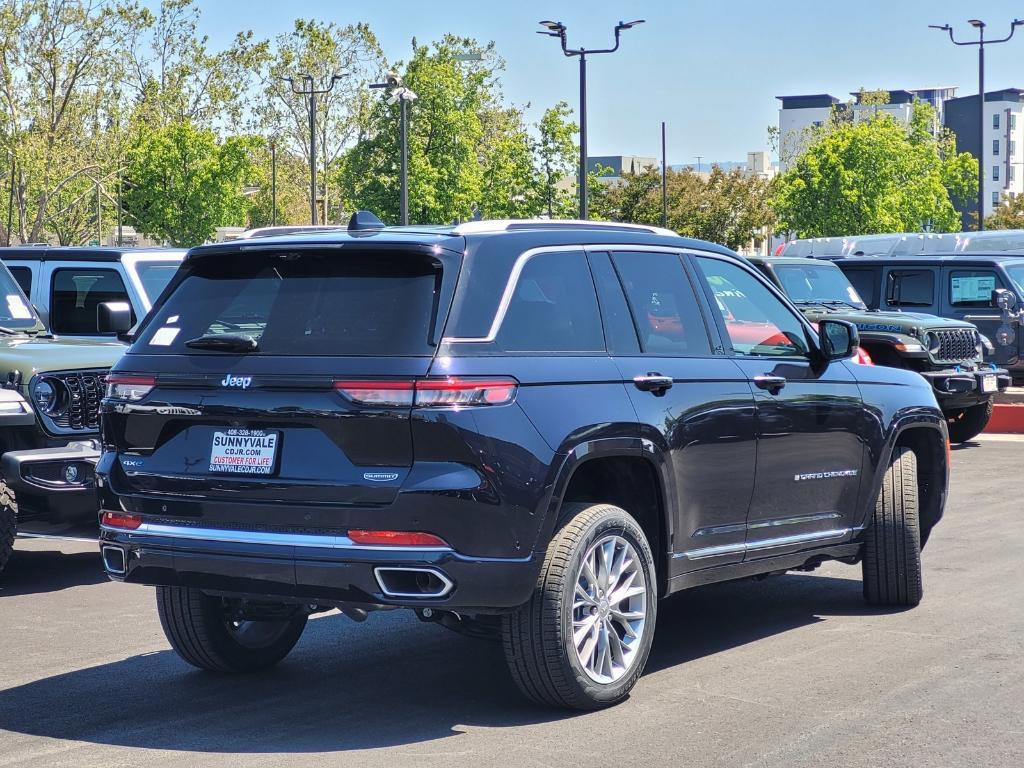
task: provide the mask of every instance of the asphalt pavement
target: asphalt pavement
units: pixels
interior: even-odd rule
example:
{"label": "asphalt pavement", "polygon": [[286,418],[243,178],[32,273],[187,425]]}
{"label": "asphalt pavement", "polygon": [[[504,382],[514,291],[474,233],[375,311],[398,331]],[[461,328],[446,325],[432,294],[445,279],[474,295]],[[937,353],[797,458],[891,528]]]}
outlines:
{"label": "asphalt pavement", "polygon": [[0,583],[0,766],[389,766],[692,766],[1011,767],[1024,766],[1024,527],[1019,481],[1024,467],[1024,438],[990,436],[953,452],[952,492],[946,514],[924,553],[925,597],[918,609],[897,612],[872,610],[862,602],[859,567],[829,564],[814,572],[700,588],[662,603],[651,661],[628,702],[609,710],[579,715],[535,708],[518,697],[497,644],[466,639],[403,612],[374,614],[362,625],[336,614],[313,619],[295,651],[275,670],[244,678],[215,676],[190,669],[171,652],[158,624],[152,589],[106,582],[93,545],[22,540]]}

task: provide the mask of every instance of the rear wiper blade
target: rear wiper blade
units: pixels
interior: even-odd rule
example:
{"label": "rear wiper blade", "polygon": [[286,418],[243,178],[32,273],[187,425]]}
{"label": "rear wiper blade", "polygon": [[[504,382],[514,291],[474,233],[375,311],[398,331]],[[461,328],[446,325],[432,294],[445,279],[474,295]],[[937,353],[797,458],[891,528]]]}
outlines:
{"label": "rear wiper blade", "polygon": [[208,334],[184,342],[185,346],[191,348],[243,353],[248,352],[254,352],[258,350],[258,344],[255,338],[249,334],[231,333]]}

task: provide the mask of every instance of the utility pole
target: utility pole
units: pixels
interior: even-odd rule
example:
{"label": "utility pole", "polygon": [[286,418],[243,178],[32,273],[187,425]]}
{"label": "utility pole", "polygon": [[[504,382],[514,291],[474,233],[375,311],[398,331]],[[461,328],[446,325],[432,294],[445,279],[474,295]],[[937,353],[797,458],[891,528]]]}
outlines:
{"label": "utility pole", "polygon": [[667,165],[666,142],[666,123],[662,120],[661,127],[662,159],[662,217],[661,219],[662,227],[667,227]]}
{"label": "utility pole", "polygon": [[119,168],[117,178],[117,243],[118,247],[123,247],[123,219],[122,196],[122,169]]}
{"label": "utility pole", "polygon": [[388,72],[384,83],[375,83],[368,85],[372,89],[386,89],[389,94],[389,103],[393,104],[397,101],[400,107],[400,220],[402,226],[407,226],[409,222],[408,179],[408,103],[417,99],[417,94],[405,85],[401,77],[395,72]]}
{"label": "utility pole", "polygon": [[16,179],[16,158],[13,152],[11,152],[11,159],[10,182],[8,206],[7,219],[7,224],[6,245],[11,246],[11,232],[13,225],[13,211],[14,195]]}
{"label": "utility pole", "polygon": [[271,192],[272,200],[271,225],[276,227],[277,219],[277,214],[276,207],[277,203],[276,188],[276,178],[277,174],[276,163],[276,139],[272,138],[270,141],[271,161]]}
{"label": "utility pole", "polygon": [[702,164],[701,166],[702,157],[704,156],[696,155],[695,158],[697,161],[697,173],[699,174],[701,172]]}
{"label": "utility pole", "polygon": [[580,126],[580,155],[578,176],[580,207],[580,219],[584,220],[588,219],[587,158],[587,107],[586,58],[587,54],[604,54],[616,52],[619,48],[621,32],[644,22],[641,18],[627,23],[621,21],[614,27],[614,46],[610,48],[589,50],[584,48],[570,49],[567,44],[567,27],[560,22],[550,21],[538,22],[548,31],[538,31],[538,34],[559,38],[563,53],[566,57],[579,56]]}
{"label": "utility pole", "polygon": [[316,226],[318,222],[317,179],[317,156],[316,123],[317,97],[330,92],[337,81],[341,79],[341,75],[333,75],[328,85],[321,89],[316,88],[313,76],[309,74],[300,74],[302,82],[301,88],[297,88],[294,79],[290,77],[283,78],[290,86],[292,93],[303,96],[307,101],[307,108],[309,119],[310,196],[311,224]]}
{"label": "utility pole", "polygon": [[1015,19],[1011,24],[1009,34],[1002,38],[986,40],[984,31],[987,25],[979,19],[972,19],[967,22],[978,31],[978,41],[959,41],[955,39],[953,28],[949,25],[928,25],[932,28],[947,32],[952,43],[958,46],[978,46],[978,77],[979,81],[978,110],[978,139],[979,143],[978,168],[977,230],[984,231],[985,183],[987,163],[985,161],[985,119],[984,50],[985,46],[1007,42],[1013,37],[1017,27],[1024,24],[1024,19]]}

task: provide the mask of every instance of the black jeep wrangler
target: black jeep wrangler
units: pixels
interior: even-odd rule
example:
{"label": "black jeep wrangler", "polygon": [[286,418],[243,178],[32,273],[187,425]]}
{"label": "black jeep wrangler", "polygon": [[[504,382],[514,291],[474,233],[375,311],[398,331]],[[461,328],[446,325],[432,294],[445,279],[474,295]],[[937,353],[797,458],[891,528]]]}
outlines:
{"label": "black jeep wrangler", "polygon": [[359,213],[348,231],[235,242],[194,248],[109,377],[102,408],[104,453],[98,466],[102,558],[112,579],[157,586],[157,606],[166,635],[183,660],[203,669],[237,673],[272,666],[292,650],[311,613],[337,608],[358,621],[374,610],[402,608],[467,634],[501,636],[512,677],[529,698],[548,705],[591,709],[621,701],[640,676],[652,644],[659,598],[695,585],[817,566],[826,559],[862,564],[865,598],[874,605],[913,606],[922,598],[921,547],[942,515],[947,489],[947,431],[932,390],[915,372],[850,364],[859,339],[853,323],[824,318],[817,329],[754,268],[725,248],[649,227],[547,221],[474,223],[452,227],[389,228]]}
{"label": "black jeep wrangler", "polygon": [[946,416],[951,440],[957,443],[969,441],[982,432],[992,416],[994,397],[1011,385],[1011,375],[1006,369],[984,359],[986,341],[976,326],[965,320],[893,308],[884,311],[867,306],[858,291],[835,261],[794,257],[749,257],[750,261],[790,298],[813,323],[827,317],[853,322],[858,328],[861,344],[875,364],[909,369],[919,372],[932,386],[939,404]]}

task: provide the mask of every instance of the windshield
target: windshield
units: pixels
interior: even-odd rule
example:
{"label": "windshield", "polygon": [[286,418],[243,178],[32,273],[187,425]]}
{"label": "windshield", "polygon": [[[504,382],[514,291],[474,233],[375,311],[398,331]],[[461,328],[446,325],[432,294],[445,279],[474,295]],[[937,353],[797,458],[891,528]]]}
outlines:
{"label": "windshield", "polygon": [[774,270],[786,294],[792,301],[818,303],[839,302],[851,305],[859,309],[865,309],[866,305],[842,271],[832,263],[820,265],[775,265]]}
{"label": "windshield", "polygon": [[155,314],[133,348],[148,354],[208,354],[225,351],[272,355],[430,356],[433,352],[432,334],[438,314],[441,267],[435,259],[417,254],[379,252],[341,256],[337,251],[306,251],[229,254],[199,260]]}
{"label": "windshield", "polygon": [[35,313],[18,284],[7,268],[3,267],[0,271],[0,294],[3,298],[0,302],[0,326],[13,329],[30,329],[36,327],[37,321]]}
{"label": "windshield", "polygon": [[181,263],[181,259],[165,260],[147,260],[137,261],[132,267],[138,278],[137,282],[143,293],[142,298],[147,308],[152,306],[174,275]]}
{"label": "windshield", "polygon": [[1024,299],[1024,264],[1016,264],[1018,265],[1007,266],[1006,270],[1014,284],[1015,290],[1019,298]]}

